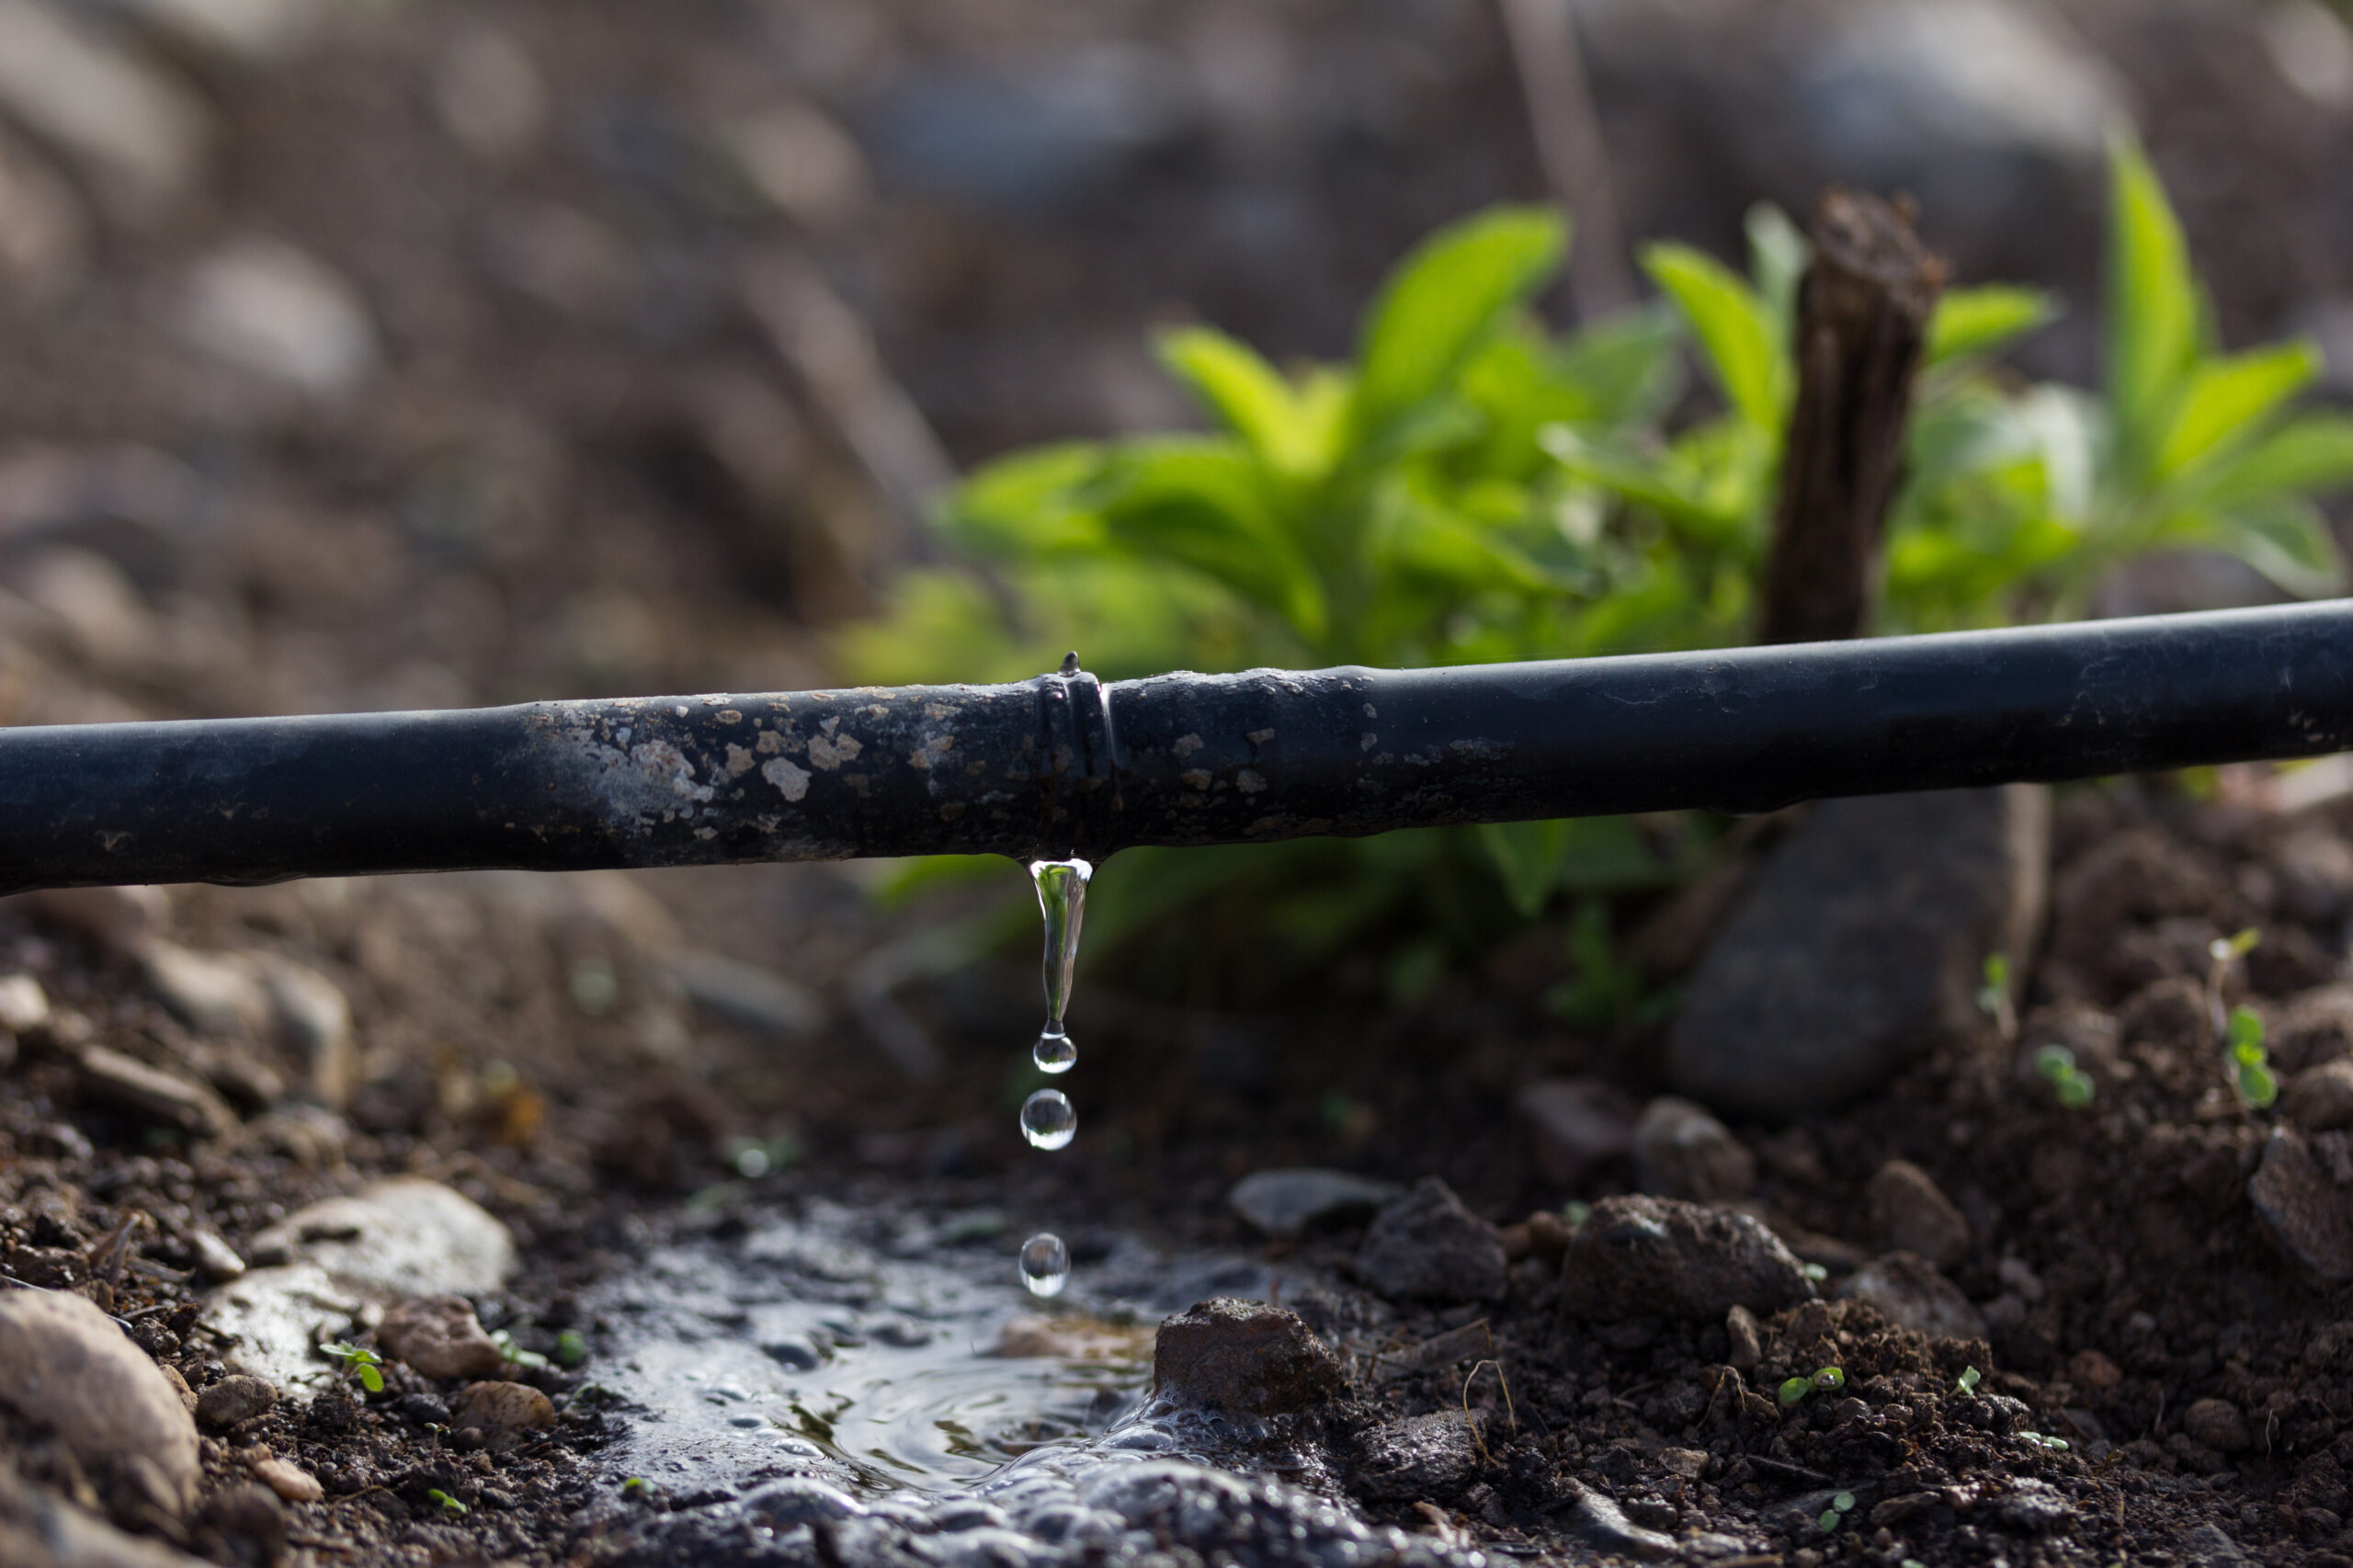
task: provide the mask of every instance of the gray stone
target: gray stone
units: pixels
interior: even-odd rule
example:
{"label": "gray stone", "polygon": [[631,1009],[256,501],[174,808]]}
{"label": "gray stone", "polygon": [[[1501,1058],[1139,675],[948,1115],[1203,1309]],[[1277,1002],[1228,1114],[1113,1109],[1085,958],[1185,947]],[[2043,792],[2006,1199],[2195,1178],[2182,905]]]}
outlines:
{"label": "gray stone", "polygon": [[353,390],[375,369],[379,354],[375,331],[364,304],[350,284],[319,260],[280,241],[249,238],[234,242],[199,262],[186,278],[179,324],[189,342],[231,365],[314,396],[333,397]]}
{"label": "gray stone", "polygon": [[2205,1522],[2191,1528],[2181,1537],[2180,1543],[2183,1558],[2194,1568],[2224,1568],[2247,1562],[2246,1557],[2235,1541],[2217,1525]]}
{"label": "gray stone", "polygon": [[356,1084],[358,1066],[351,1008],[340,985],[316,971],[278,953],[256,952],[248,960],[267,996],[272,1021],[279,1038],[305,1062],[310,1090],[321,1103],[339,1110],[347,1108]]}
{"label": "gray stone", "polygon": [[1355,1274],[1370,1289],[1392,1299],[1493,1301],[1504,1298],[1508,1287],[1508,1264],[1499,1231],[1467,1210],[1444,1182],[1434,1176],[1422,1178],[1409,1193],[1380,1211],[1352,1262]]}
{"label": "gray stone", "polygon": [[26,1289],[0,1295],[0,1400],[51,1429],[83,1468],[118,1495],[138,1499],[176,1517],[189,1506],[199,1477],[198,1437],[193,1420],[159,1369],[103,1312],[79,1294]]}
{"label": "gray stone", "polygon": [[30,974],[16,973],[0,978],[0,1029],[19,1037],[32,1035],[46,1029],[51,1017],[51,1008],[45,992],[37,979]]}
{"label": "gray stone", "polygon": [[238,1126],[237,1115],[217,1093],[201,1082],[135,1059],[107,1047],[90,1046],[81,1051],[76,1062],[85,1093],[146,1120],[172,1127],[203,1137],[221,1137]]}
{"label": "gray stone", "polygon": [[1646,1107],[1632,1129],[1632,1153],[1638,1186],[1645,1193],[1704,1203],[1729,1201],[1748,1196],[1756,1183],[1756,1159],[1717,1118],[1699,1105],[1676,1096],[1660,1096]]}
{"label": "gray stone", "polygon": [[133,226],[152,223],[190,194],[201,173],[211,135],[210,115],[199,97],[166,74],[120,49],[97,29],[33,0],[0,0],[0,107],[72,161],[113,218]]}
{"label": "gray stone", "polygon": [[242,1277],[248,1270],[245,1262],[222,1237],[208,1230],[199,1229],[190,1233],[189,1241],[196,1255],[198,1267],[208,1278],[215,1282],[223,1282]]}
{"label": "gray stone", "polygon": [[315,1349],[323,1340],[344,1337],[351,1320],[369,1306],[386,1306],[415,1297],[489,1292],[503,1284],[515,1265],[515,1245],[504,1224],[462,1196],[433,1182],[403,1178],[375,1184],[353,1197],[331,1199],[308,1207],[255,1237],[250,1251],[260,1267],[217,1289],[205,1299],[206,1323],[232,1343],[224,1358],[233,1369],[268,1379],[289,1401],[304,1404],[339,1374]]}
{"label": "gray stone", "polygon": [[[2248,1186],[2249,1199],[2258,1218],[2281,1250],[2322,1279],[2332,1283],[2353,1279],[2353,1188],[2340,1184],[2315,1156],[2306,1139],[2284,1129],[2276,1130]],[[2318,1138],[2342,1138],[2342,1133],[2322,1133]]]}
{"label": "gray stone", "polygon": [[257,1039],[270,1017],[270,1003],[263,986],[245,967],[222,955],[198,952],[157,937],[141,946],[139,960],[144,978],[166,1008],[192,1029],[204,1034]]}
{"label": "gray stone", "polygon": [[49,1493],[22,1482],[9,1466],[0,1464],[0,1561],[14,1568],[208,1568],[200,1560],[184,1554],[157,1540],[131,1535]]}
{"label": "gray stone", "polygon": [[1908,1161],[1887,1161],[1865,1187],[1875,1232],[1883,1244],[1894,1250],[1917,1255],[1937,1268],[1950,1268],[1967,1255],[1972,1234],[1966,1218],[1923,1169]]}
{"label": "gray stone", "polygon": [[1896,1251],[1873,1260],[1845,1281],[1838,1294],[1870,1304],[1893,1324],[1933,1337],[1958,1339],[1983,1339],[1988,1333],[1987,1322],[1972,1302],[1925,1259],[1911,1252]]}
{"label": "gray stone", "polygon": [[1395,1183],[1334,1170],[1311,1167],[1290,1167],[1255,1172],[1237,1182],[1228,1194],[1228,1205],[1245,1221],[1264,1234],[1279,1239],[1295,1239],[1311,1230],[1370,1220],[1380,1208],[1398,1198],[1403,1189]]}
{"label": "gray stone", "polygon": [[1385,1424],[1366,1435],[1353,1471],[1353,1492],[1378,1502],[1439,1499],[1458,1490],[1474,1476],[1480,1460],[1469,1419],[1461,1411],[1443,1411]]}
{"label": "gray stone", "polygon": [[1285,1414],[1309,1407],[1338,1394],[1345,1379],[1338,1358],[1295,1314],[1279,1307],[1221,1298],[1204,1301],[1162,1324],[1155,1337],[1154,1386],[1156,1394],[1185,1405],[1256,1415]]}
{"label": "gray stone", "polygon": [[2045,903],[2049,848],[2049,794],[2038,786],[1828,801],[1777,849],[1749,897],[1701,962],[1668,1039],[1667,1074],[1679,1091],[1725,1112],[1784,1119],[1835,1108],[1876,1087],[1942,1040],[1966,1037],[1985,1027],[1975,1000],[1987,954],[2031,952]]}
{"label": "gray stone", "polygon": [[1580,1485],[1576,1504],[1561,1519],[1565,1533],[1602,1553],[1650,1560],[1672,1556],[1679,1549],[1674,1537],[1633,1524],[1612,1499],[1598,1492]]}
{"label": "gray stone", "polygon": [[1635,1107],[1622,1093],[1596,1078],[1542,1080],[1526,1086],[1515,1096],[1514,1108],[1531,1132],[1537,1162],[1547,1179],[1563,1187],[1576,1187],[1599,1168],[1629,1153],[1632,1146]]}
{"label": "gray stone", "polygon": [[472,1306],[461,1297],[445,1294],[405,1301],[387,1312],[378,1328],[378,1343],[385,1354],[430,1379],[489,1378],[504,1370],[505,1359],[498,1346],[482,1327]]}
{"label": "gray stone", "polygon": [[457,1429],[479,1429],[494,1449],[510,1448],[530,1433],[554,1424],[555,1413],[549,1396],[528,1385],[501,1381],[472,1383],[461,1392],[452,1406],[452,1425]]}
{"label": "gray stone", "polygon": [[1737,1305],[1768,1316],[1813,1294],[1798,1260],[1774,1234],[1753,1217],[1656,1197],[1612,1197],[1597,1202],[1573,1241],[1563,1266],[1563,1308],[1571,1316],[1607,1320],[1645,1316],[1720,1322]]}
{"label": "gray stone", "polygon": [[205,1388],[198,1396],[197,1417],[202,1425],[218,1429],[233,1427],[267,1413],[277,1403],[277,1390],[264,1379],[247,1374],[231,1374]]}

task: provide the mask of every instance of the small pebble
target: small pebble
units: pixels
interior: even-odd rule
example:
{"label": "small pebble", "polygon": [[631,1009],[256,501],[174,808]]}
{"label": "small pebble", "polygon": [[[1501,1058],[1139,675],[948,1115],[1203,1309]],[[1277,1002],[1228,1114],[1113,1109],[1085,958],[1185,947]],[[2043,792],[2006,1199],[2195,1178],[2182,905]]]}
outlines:
{"label": "small pebble", "polygon": [[323,1500],[324,1490],[319,1481],[301,1466],[281,1458],[264,1457],[251,1460],[250,1468],[255,1476],[285,1501],[291,1503],[309,1503]]}
{"label": "small pebble", "polygon": [[205,1389],[198,1395],[197,1415],[201,1425],[218,1429],[233,1427],[268,1412],[277,1403],[277,1391],[268,1381],[252,1375],[241,1374],[227,1376]]}
{"label": "small pebble", "polygon": [[2241,1452],[2253,1445],[2246,1421],[2236,1404],[2220,1398],[2206,1398],[2192,1403],[2182,1414],[2182,1429],[2193,1439],[2225,1454]]}

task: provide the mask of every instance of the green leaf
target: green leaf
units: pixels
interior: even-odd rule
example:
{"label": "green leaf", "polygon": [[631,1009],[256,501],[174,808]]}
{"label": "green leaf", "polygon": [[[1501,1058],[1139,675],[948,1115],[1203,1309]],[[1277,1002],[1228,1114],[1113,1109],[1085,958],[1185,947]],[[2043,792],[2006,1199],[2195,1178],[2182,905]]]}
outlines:
{"label": "green leaf", "polygon": [[2156,447],[2161,423],[2198,355],[2201,307],[2182,230],[2154,174],[2137,144],[2120,134],[2110,144],[2110,210],[2106,285],[2106,392],[2120,443],[2131,467],[2137,467]]}
{"label": "green leaf", "polygon": [[1772,313],[1778,327],[1777,341],[1790,342],[1794,329],[1799,288],[1812,256],[1812,244],[1795,222],[1776,204],[1768,202],[1752,205],[1745,217],[1745,230],[1750,250],[1751,270],[1758,294]]}
{"label": "green leaf", "polygon": [[1104,538],[1099,517],[1079,499],[1085,486],[1099,474],[1107,457],[1107,449],[1091,443],[1062,443],[1040,448],[1001,459],[978,470],[949,496],[939,520],[944,532],[968,550],[991,557],[1017,558],[1049,552],[1101,549]]}
{"label": "green leaf", "polygon": [[2319,352],[2309,344],[2299,340],[2198,364],[2184,383],[2175,410],[2154,450],[2151,472],[2159,479],[2169,478],[2251,438],[2263,421],[2315,379],[2322,369]]}
{"label": "green leaf", "polygon": [[1552,209],[1531,207],[1495,208],[1442,231],[1416,249],[1392,277],[1369,313],[1361,335],[1354,423],[1369,436],[1443,390],[1506,314],[1527,302],[1557,271],[1567,251],[1567,222]]}
{"label": "green leaf", "polygon": [[1567,822],[1547,821],[1482,824],[1477,830],[1480,843],[1503,881],[1506,896],[1522,917],[1531,919],[1540,914],[1557,884],[1557,873],[1567,839]]}
{"label": "green leaf", "polygon": [[1231,442],[1193,437],[1129,443],[1097,487],[1097,499],[1111,536],[1138,553],[1191,567],[1217,580],[1241,597],[1277,611],[1303,637],[1313,640],[1324,631],[1325,612],[1322,590],[1277,516],[1260,466]]}
{"label": "green leaf", "polygon": [[1744,510],[1715,507],[1663,459],[1633,451],[1592,433],[1555,425],[1543,430],[1540,439],[1544,448],[1571,475],[1657,512],[1663,517],[1705,539],[1723,540],[1737,532],[1745,519]]}
{"label": "green leaf", "polygon": [[2054,298],[2042,290],[2009,285],[1950,290],[1940,298],[1931,323],[1925,358],[1930,366],[1994,351],[2055,319],[2059,312]]}
{"label": "green leaf", "polygon": [[2264,501],[2252,502],[2209,520],[2202,532],[2213,544],[2235,555],[2289,593],[2303,597],[2325,597],[2343,590],[2345,571],[2325,517],[2313,503],[2297,496],[2279,495]]}
{"label": "green leaf", "polygon": [[1157,350],[1165,365],[1190,387],[1210,412],[1276,471],[1299,478],[1316,478],[1330,471],[1338,454],[1341,431],[1336,399],[1294,390],[1285,378],[1250,347],[1225,335],[1203,326],[1166,331],[1158,338]]}
{"label": "green leaf", "polygon": [[1643,252],[1644,268],[1675,302],[1699,340],[1706,361],[1721,390],[1746,425],[1779,437],[1785,416],[1790,373],[1787,352],[1776,336],[1773,310],[1738,276],[1701,252],[1680,244],[1658,244]]}
{"label": "green leaf", "polygon": [[2320,494],[2353,485],[2353,417],[2336,414],[2316,414],[2290,419],[2233,458],[2212,466],[2198,494],[2207,503],[2227,506],[2283,494]]}

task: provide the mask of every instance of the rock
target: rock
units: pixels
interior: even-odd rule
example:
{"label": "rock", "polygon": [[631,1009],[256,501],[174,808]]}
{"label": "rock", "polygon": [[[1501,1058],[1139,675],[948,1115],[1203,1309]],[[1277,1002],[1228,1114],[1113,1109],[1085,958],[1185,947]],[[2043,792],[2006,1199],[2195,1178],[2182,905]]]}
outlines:
{"label": "rock", "polygon": [[199,953],[157,937],[142,944],[137,956],[145,980],[166,1007],[186,1025],[201,1034],[258,1038],[269,1019],[270,1008],[266,990],[244,967],[219,955]]}
{"label": "rock", "polygon": [[206,1388],[199,1394],[197,1414],[199,1423],[217,1429],[233,1427],[268,1412],[277,1403],[277,1390],[265,1380],[248,1374],[230,1374]]}
{"label": "rock", "polygon": [[157,1366],[100,1310],[80,1295],[53,1291],[17,1290],[0,1296],[0,1398],[23,1415],[50,1427],[85,1471],[119,1496],[146,1503],[173,1517],[184,1512],[193,1498],[200,1470],[196,1426]]}
{"label": "rock", "polygon": [[1154,1358],[1154,1392],[1185,1405],[1256,1415],[1279,1415],[1307,1408],[1336,1395],[1345,1381],[1339,1360],[1294,1312],[1273,1306],[1222,1298],[1204,1301],[1160,1324]]}
{"label": "rock", "polygon": [[1727,1364],[1742,1373],[1753,1372],[1764,1354],[1761,1327],[1756,1315],[1747,1307],[1735,1304],[1727,1311],[1725,1324],[1728,1343]]}
{"label": "rock", "polygon": [[1394,1183],[1334,1170],[1308,1167],[1292,1167],[1255,1172],[1237,1182],[1228,1194],[1228,1205],[1245,1221],[1264,1234],[1279,1239],[1295,1239],[1311,1230],[1369,1221],[1381,1207],[1396,1199],[1404,1190]]}
{"label": "rock", "polygon": [[1989,1325],[1974,1305],[1927,1260],[1910,1252],[1895,1251],[1873,1260],[1842,1284],[1839,1295],[1870,1304],[1893,1324],[1933,1337],[1955,1339],[1981,1339],[1986,1336]]}
{"label": "rock", "polygon": [[2120,1385],[2125,1375],[2111,1358],[2097,1349],[2087,1348],[2076,1353],[2067,1363],[2068,1380],[2084,1388],[2101,1391],[2111,1390]]}
{"label": "rock", "polygon": [[1772,1233],[1752,1217],[1662,1198],[1637,1196],[1603,1199],[1579,1229],[1563,1264],[1563,1306],[1570,1316],[1605,1320],[1653,1316],[1695,1321],[1722,1320],[1735,1305],[1769,1315],[1813,1294],[1799,1262]]}
{"label": "rock", "polygon": [[14,1568],[208,1568],[204,1562],[153,1540],[130,1535],[48,1492],[24,1483],[10,1466],[0,1465],[0,1561]]}
{"label": "rock", "polygon": [[202,171],[211,133],[210,117],[202,101],[169,76],[119,50],[98,32],[52,7],[25,0],[0,0],[0,108],[71,160],[115,220],[133,227],[149,225],[190,194]]}
{"label": "rock", "polygon": [[2274,1131],[2248,1188],[2250,1202],[2270,1236],[2290,1256],[2326,1282],[2353,1279],[2353,1189],[2339,1184],[2314,1156],[2304,1137],[2281,1128]]}
{"label": "rock", "polygon": [[51,1015],[49,1001],[39,981],[30,974],[16,973],[0,978],[0,1028],[17,1037],[37,1035],[47,1028]]}
{"label": "rock", "polygon": [[452,1407],[452,1425],[459,1430],[470,1428],[481,1431],[494,1449],[510,1448],[529,1433],[552,1425],[556,1415],[551,1400],[539,1390],[516,1382],[494,1381],[474,1383],[462,1391]]}
{"label": "rock", "polygon": [[251,955],[251,962],[264,990],[277,1035],[305,1062],[310,1089],[321,1103],[340,1111],[348,1108],[358,1070],[351,1009],[343,989],[324,975],[278,953],[260,952]]}
{"label": "rock", "polygon": [[158,1362],[157,1366],[183,1409],[192,1416],[197,1413],[198,1397],[179,1371],[168,1363]]}
{"label": "rock", "polygon": [[2254,1443],[2246,1420],[2237,1405],[2221,1398],[2206,1398],[2194,1402],[2182,1412],[2181,1429],[2195,1440],[2225,1454],[2242,1452]]}
{"label": "rock", "polygon": [[1909,1161],[1888,1160],[1865,1187],[1873,1226],[1882,1244],[1893,1250],[1917,1255],[1938,1269],[1952,1267],[1966,1256],[1972,1235],[1967,1220],[1924,1170]]}
{"label": "rock", "polygon": [[1727,1201],[1745,1197],[1756,1185],[1756,1157],[1711,1112],[1688,1100],[1663,1096],[1647,1106],[1633,1127],[1631,1150],[1638,1185],[1646,1193],[1703,1203]]}
{"label": "rock", "polygon": [[2180,1537],[2181,1555],[2192,1568],[2227,1568],[2247,1562],[2246,1556],[2234,1540],[2218,1526],[2210,1522],[2194,1527]]}
{"label": "rock", "polygon": [[242,1277],[248,1270],[244,1260],[222,1238],[209,1230],[197,1229],[190,1233],[189,1242],[195,1253],[198,1266],[207,1278],[215,1282],[223,1282]]}
{"label": "rock", "polygon": [[2047,1535],[2062,1530],[2074,1519],[2074,1511],[2064,1497],[2032,1477],[2020,1477],[2013,1481],[2013,1491],[1992,1501],[1992,1515],[2000,1527],[2012,1533],[2025,1535]]}
{"label": "rock", "polygon": [[311,1472],[290,1460],[264,1455],[249,1461],[249,1467],[255,1477],[283,1500],[290,1503],[313,1503],[321,1501],[324,1494],[321,1483]]}
{"label": "rock", "polygon": [[1646,1559],[1657,1559],[1676,1554],[1678,1546],[1674,1537],[1633,1524],[1612,1499],[1597,1491],[1571,1482],[1577,1494],[1576,1504],[1561,1519],[1565,1532],[1583,1543],[1605,1554]]}
{"label": "rock", "polygon": [[186,278],[179,321],[189,342],[227,363],[317,397],[333,397],[351,391],[374,369],[379,357],[375,333],[364,304],[349,284],[319,260],[280,241],[248,238],[233,242],[199,262]]}
{"label": "rock", "polygon": [[859,1517],[868,1511],[865,1506],[836,1487],[809,1476],[787,1476],[764,1483],[743,1499],[745,1512],[764,1517],[770,1528],[780,1531],[817,1520]]}
{"label": "rock", "polygon": [[1578,1187],[1596,1171],[1631,1152],[1635,1107],[1623,1094],[1597,1079],[1542,1080],[1524,1087],[1515,1098],[1514,1108],[1531,1131],[1539,1166],[1547,1179],[1565,1188]]}
{"label": "rock", "polygon": [[526,155],[543,137],[550,114],[550,96],[542,74],[529,52],[510,33],[481,21],[453,32],[431,80],[433,101],[444,129],[475,155],[492,164],[508,163]]}
{"label": "rock", "polygon": [[11,137],[0,136],[0,272],[19,294],[38,301],[53,298],[75,275],[86,258],[91,235],[85,208],[74,190],[36,152]]}
{"label": "rock", "polygon": [[443,1295],[404,1301],[386,1313],[377,1331],[378,1344],[385,1353],[430,1379],[492,1378],[505,1369],[505,1359],[497,1345],[482,1327],[472,1306],[460,1296]]}
{"label": "rock", "polygon": [[191,1078],[148,1064],[105,1046],[87,1046],[79,1054],[76,1062],[84,1093],[146,1120],[173,1127],[200,1137],[222,1137],[238,1126],[238,1118],[229,1105],[209,1086]]}
{"label": "rock", "polygon": [[1424,1176],[1408,1194],[1384,1208],[1374,1221],[1352,1261],[1355,1274],[1370,1289],[1389,1298],[1494,1301],[1504,1298],[1508,1286],[1507,1264],[1501,1237],[1495,1227],[1470,1212],[1442,1180]]}
{"label": "rock", "polygon": [[688,949],[667,954],[665,964],[688,998],[698,1006],[756,1030],[787,1039],[813,1036],[826,1026],[830,1014],[823,996],[813,988],[767,969],[708,951]]}
{"label": "rock", "polygon": [[437,1183],[406,1178],[375,1184],[356,1196],[314,1203],[253,1239],[253,1260],[267,1263],[206,1297],[206,1322],[232,1342],[224,1357],[233,1369],[267,1378],[290,1401],[305,1403],[340,1374],[315,1352],[321,1340],[340,1337],[352,1317],[369,1303],[387,1305],[420,1296],[486,1293],[503,1284],[514,1267],[514,1243],[501,1223],[471,1201]]}
{"label": "rock", "polygon": [[858,146],[830,117],[813,104],[797,99],[774,104],[723,127],[720,139],[747,184],[781,214],[816,232],[833,228],[858,212],[870,196],[870,174]]}
{"label": "rock", "polygon": [[1442,1498],[1461,1489],[1475,1473],[1480,1460],[1470,1420],[1460,1411],[1443,1411],[1385,1424],[1366,1434],[1352,1472],[1352,1493],[1372,1500],[1394,1502]]}
{"label": "rock", "polygon": [[2049,794],[2038,786],[1824,801],[1772,855],[1751,894],[1699,965],[1667,1042],[1667,1075],[1678,1091],[1725,1112],[1782,1119],[1835,1108],[1872,1089],[1943,1039],[1967,1038],[1984,1026],[1974,998],[1989,952],[2031,953],[2043,910],[2049,850]]}
{"label": "rock", "polygon": [[167,925],[171,914],[167,898],[162,888],[142,885],[133,886],[44,889],[20,895],[21,903],[41,920],[74,931],[113,952],[131,952]]}
{"label": "rock", "polygon": [[2280,1097],[2280,1109],[2288,1120],[2301,1131],[2313,1132],[2353,1127],[2353,1058],[2339,1058],[2302,1071],[2290,1080]]}

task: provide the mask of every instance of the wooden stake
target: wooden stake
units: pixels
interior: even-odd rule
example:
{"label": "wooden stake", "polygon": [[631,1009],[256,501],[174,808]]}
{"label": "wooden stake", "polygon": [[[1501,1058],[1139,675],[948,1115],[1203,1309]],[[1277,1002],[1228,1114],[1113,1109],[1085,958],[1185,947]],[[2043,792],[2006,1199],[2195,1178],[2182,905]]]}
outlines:
{"label": "wooden stake", "polygon": [[1802,380],[1787,437],[1775,536],[1767,569],[1759,641],[1770,643],[1847,639],[1864,631],[1876,591],[1884,519],[1901,477],[1913,387],[1947,267],[1915,234],[1912,206],[1834,187],[1819,202],[1813,231],[1814,255],[1800,287],[1795,347]]}

